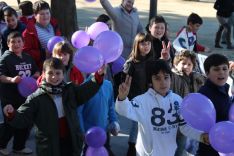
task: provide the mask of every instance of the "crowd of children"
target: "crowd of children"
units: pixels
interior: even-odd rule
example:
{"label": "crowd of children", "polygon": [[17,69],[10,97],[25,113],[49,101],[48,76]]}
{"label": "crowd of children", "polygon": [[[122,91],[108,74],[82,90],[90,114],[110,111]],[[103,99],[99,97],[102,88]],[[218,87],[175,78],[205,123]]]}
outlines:
{"label": "crowd of children", "polygon": [[[162,15],[151,18],[144,34],[137,10],[134,6],[134,0],[122,0],[119,7],[113,8],[109,0],[100,0],[101,4],[106,11],[108,15],[102,14],[95,20],[106,23],[112,30],[118,32],[123,39],[124,47],[122,55],[126,60],[123,71],[115,74],[119,77],[114,77],[110,69],[111,63],[102,67],[94,73],[87,76],[83,73],[72,63],[75,50],[68,39],[56,44],[50,53],[47,48],[47,43],[51,37],[61,35],[57,22],[51,15],[51,10],[49,4],[43,0],[39,0],[34,3],[25,0],[18,5],[21,12],[20,18],[15,9],[0,1],[0,29],[1,45],[0,68],[0,97],[1,105],[4,116],[4,121],[0,127],[0,155],[10,155],[7,146],[9,141],[13,136],[13,153],[28,154],[34,152],[25,145],[32,127],[35,129],[36,151],[37,156],[84,156],[88,146],[84,141],[85,134],[92,126],[98,126],[104,129],[107,135],[105,146],[110,156],[114,156],[110,142],[110,135],[117,136],[121,128],[116,112],[132,120],[132,124],[129,135],[127,156],[186,156],[193,155],[205,156],[209,155],[218,156],[218,152],[210,144],[208,134],[194,129],[187,124],[180,113],[180,105],[184,97],[190,93],[198,92],[208,97],[213,103],[216,110],[216,122],[228,120],[228,114],[231,104],[231,99],[228,94],[229,86],[226,82],[229,74],[229,63],[227,58],[220,54],[212,54],[208,56],[204,63],[205,74],[198,69],[197,52],[210,52],[209,48],[198,44],[198,38],[196,34],[203,22],[202,18],[197,13],[191,13],[187,19],[187,25],[182,27],[175,40],[171,43],[168,36],[168,24]],[[222,48],[219,44],[223,29],[227,30],[226,39],[228,49],[232,49],[229,26],[221,20],[227,16],[221,6],[220,1],[216,0],[215,7],[217,11],[217,18],[221,24],[216,36],[215,47]],[[38,89],[26,98],[21,95],[16,87],[24,77],[32,77],[37,79]],[[111,76],[111,81],[105,79]],[[229,9],[228,15],[233,11]],[[114,88],[118,84],[118,89]]]}

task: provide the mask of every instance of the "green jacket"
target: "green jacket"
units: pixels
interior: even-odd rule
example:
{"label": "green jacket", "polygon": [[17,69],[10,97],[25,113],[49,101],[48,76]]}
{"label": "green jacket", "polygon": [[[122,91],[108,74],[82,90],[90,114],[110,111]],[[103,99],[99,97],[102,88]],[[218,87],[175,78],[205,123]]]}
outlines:
{"label": "green jacket", "polygon": [[[26,103],[19,107],[14,117],[10,122],[11,126],[18,128],[22,128],[27,127],[34,123],[36,128],[35,136],[36,140],[36,148],[37,156],[60,156],[59,131],[59,124],[57,109],[53,100],[51,96],[46,92],[40,88],[26,99]],[[64,88],[62,94],[62,98],[64,110],[71,136],[72,140],[73,150],[73,156],[77,156],[81,153],[83,142],[81,136],[76,112],[77,106],[81,105],[91,98],[99,89],[99,84],[89,81],[80,86],[77,86],[72,83],[68,83]]]}

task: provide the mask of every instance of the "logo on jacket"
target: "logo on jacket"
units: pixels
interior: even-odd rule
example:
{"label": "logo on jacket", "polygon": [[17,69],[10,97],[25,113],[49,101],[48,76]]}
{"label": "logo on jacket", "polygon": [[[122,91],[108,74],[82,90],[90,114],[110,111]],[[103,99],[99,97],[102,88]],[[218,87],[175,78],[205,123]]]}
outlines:
{"label": "logo on jacket", "polygon": [[131,101],[132,106],[135,107],[139,108],[139,106],[135,101]]}

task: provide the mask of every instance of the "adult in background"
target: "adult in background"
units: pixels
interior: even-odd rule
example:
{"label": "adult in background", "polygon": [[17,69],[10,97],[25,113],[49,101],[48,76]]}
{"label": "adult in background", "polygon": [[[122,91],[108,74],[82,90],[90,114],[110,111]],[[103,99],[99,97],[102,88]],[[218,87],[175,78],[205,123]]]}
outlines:
{"label": "adult in background", "polygon": [[38,0],[33,4],[34,16],[36,20],[34,22],[33,20],[28,22],[26,29],[23,33],[23,37],[25,42],[24,47],[24,51],[25,51],[31,55],[36,63],[40,71],[42,70],[42,65],[45,59],[50,56],[50,55],[47,49],[47,43],[51,37],[56,36],[60,36],[61,34],[60,30],[58,28],[57,22],[53,19],[51,17],[51,13],[50,8],[48,3],[42,0]]}
{"label": "adult in background", "polygon": [[142,32],[143,32],[143,28],[140,21],[139,16],[137,9],[133,7],[134,1],[136,0],[122,0],[121,5],[117,7],[114,8],[108,0],[100,0],[100,2],[102,6],[113,21],[113,30],[119,33],[123,40],[124,46],[123,53],[122,51],[122,56],[126,59],[127,59],[131,51],[133,43],[133,41],[137,33]]}
{"label": "adult in background", "polygon": [[223,31],[226,31],[226,36],[225,36],[227,44],[227,49],[234,49],[231,42],[231,29],[229,23],[228,25],[228,20],[231,16],[232,11],[233,13],[234,1],[232,0],[216,0],[215,5],[214,3],[214,8],[217,10],[216,17],[220,25],[218,30],[216,34],[215,41],[215,47],[218,48],[224,48],[220,45],[220,41],[221,37]]}
{"label": "adult in background", "polygon": [[[234,40],[234,8],[233,6],[233,11],[231,15],[228,20],[228,23],[230,27],[230,31],[231,35],[230,35],[233,40]],[[226,37],[226,33],[225,30],[222,34],[222,39],[221,43],[224,44],[226,44],[227,43],[225,37]]]}

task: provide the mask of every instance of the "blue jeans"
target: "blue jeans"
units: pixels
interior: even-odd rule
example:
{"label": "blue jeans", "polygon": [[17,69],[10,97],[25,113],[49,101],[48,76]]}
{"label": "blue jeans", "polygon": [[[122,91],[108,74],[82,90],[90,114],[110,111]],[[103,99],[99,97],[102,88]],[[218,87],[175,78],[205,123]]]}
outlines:
{"label": "blue jeans", "polygon": [[[228,24],[232,30],[232,37],[234,40],[234,12],[232,12],[232,13],[228,20]],[[222,35],[222,41],[226,41],[226,38],[225,37],[227,32],[225,30]]]}
{"label": "blue jeans", "polygon": [[130,131],[129,138],[129,142],[133,143],[137,143],[136,142],[138,131],[138,123],[136,121],[132,121],[132,125]]}
{"label": "blue jeans", "polygon": [[183,135],[179,130],[177,133],[176,143],[177,141],[177,148],[175,152],[175,155],[173,156],[187,156],[185,150],[186,141],[187,137]]}

